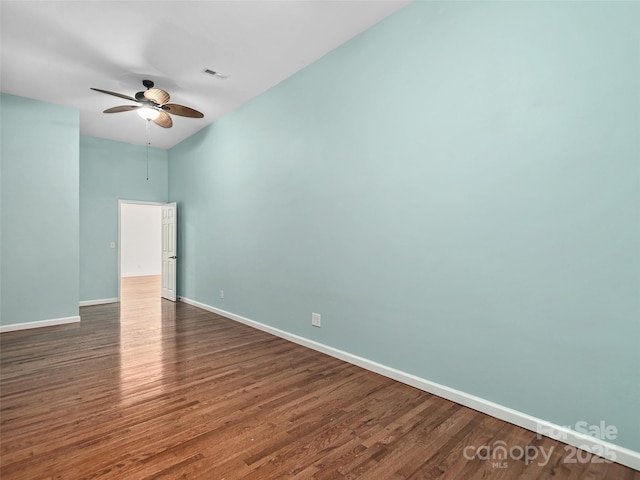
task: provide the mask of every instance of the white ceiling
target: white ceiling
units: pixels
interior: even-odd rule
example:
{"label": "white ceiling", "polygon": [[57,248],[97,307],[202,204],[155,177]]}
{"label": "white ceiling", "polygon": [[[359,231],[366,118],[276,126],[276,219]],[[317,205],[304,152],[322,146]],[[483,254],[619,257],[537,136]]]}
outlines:
{"label": "white ceiling", "polygon": [[[80,134],[146,146],[146,123],[134,112],[103,114],[102,110],[119,105],[134,105],[129,101],[90,90],[94,87],[131,96],[144,89],[141,82],[146,78],[171,94],[171,102],[185,105],[204,112],[203,120],[173,116],[174,126],[166,130],[151,123],[151,146],[169,148],[265,91],[407,4],[406,0],[370,0],[154,1],[2,1],[0,5],[1,29],[1,66],[0,87],[3,92],[76,108],[80,111]],[[229,76],[224,80],[202,73],[205,67]]]}

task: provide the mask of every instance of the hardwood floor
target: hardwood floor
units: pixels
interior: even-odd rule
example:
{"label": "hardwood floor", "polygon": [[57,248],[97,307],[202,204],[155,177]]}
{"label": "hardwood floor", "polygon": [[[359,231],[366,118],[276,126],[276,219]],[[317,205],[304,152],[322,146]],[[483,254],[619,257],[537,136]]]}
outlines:
{"label": "hardwood floor", "polygon": [[[81,308],[82,323],[1,334],[1,386],[0,447],[2,480],[79,479],[358,479],[610,479],[623,480],[640,479],[640,473],[614,463],[566,463],[570,455],[564,445],[459,405],[183,303],[160,300],[158,278],[123,279],[122,303]],[[495,457],[497,442],[503,442],[512,453],[505,460]],[[523,449],[539,454],[532,462],[515,458]],[[477,451],[486,453],[493,449],[486,461],[476,456]],[[550,452],[550,459],[543,464],[541,452]]]}

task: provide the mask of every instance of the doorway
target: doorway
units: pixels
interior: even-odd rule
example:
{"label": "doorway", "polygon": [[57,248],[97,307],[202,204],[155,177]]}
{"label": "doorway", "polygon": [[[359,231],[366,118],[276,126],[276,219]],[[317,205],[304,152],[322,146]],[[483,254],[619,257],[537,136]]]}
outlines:
{"label": "doorway", "polygon": [[121,201],[119,203],[119,229],[118,290],[120,301],[131,300],[131,296],[154,298],[160,299],[161,293],[162,245],[162,203],[150,202]]}

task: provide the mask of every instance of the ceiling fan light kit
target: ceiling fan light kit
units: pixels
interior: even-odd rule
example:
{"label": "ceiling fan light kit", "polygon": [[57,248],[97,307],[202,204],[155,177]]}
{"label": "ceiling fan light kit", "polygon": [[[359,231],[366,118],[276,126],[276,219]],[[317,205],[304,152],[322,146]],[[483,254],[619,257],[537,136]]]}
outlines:
{"label": "ceiling fan light kit", "polygon": [[155,87],[153,82],[149,80],[143,80],[142,83],[146,90],[137,92],[134,97],[114,92],[91,87],[92,90],[121,98],[138,103],[138,105],[129,105],[113,107],[103,111],[106,113],[115,113],[136,110],[139,116],[146,120],[151,121],[164,128],[169,128],[174,124],[169,114],[192,118],[203,118],[204,114],[192,108],[177,104],[169,104],[170,97],[169,93],[164,90]]}
{"label": "ceiling fan light kit", "polygon": [[137,114],[142,118],[146,120],[153,120],[157,119],[160,114],[160,112],[159,111],[152,107],[151,107],[146,106],[142,107],[137,110]]}

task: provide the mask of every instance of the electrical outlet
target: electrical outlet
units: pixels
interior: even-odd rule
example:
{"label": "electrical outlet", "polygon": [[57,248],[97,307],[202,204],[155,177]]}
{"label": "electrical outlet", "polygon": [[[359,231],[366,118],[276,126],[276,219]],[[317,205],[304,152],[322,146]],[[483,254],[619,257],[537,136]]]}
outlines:
{"label": "electrical outlet", "polygon": [[220,299],[224,299],[224,290],[220,290]]}
{"label": "electrical outlet", "polygon": [[321,315],[316,313],[312,313],[312,326],[319,327],[321,327]]}

